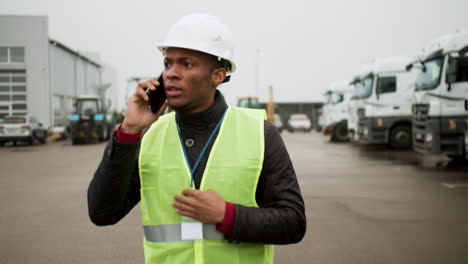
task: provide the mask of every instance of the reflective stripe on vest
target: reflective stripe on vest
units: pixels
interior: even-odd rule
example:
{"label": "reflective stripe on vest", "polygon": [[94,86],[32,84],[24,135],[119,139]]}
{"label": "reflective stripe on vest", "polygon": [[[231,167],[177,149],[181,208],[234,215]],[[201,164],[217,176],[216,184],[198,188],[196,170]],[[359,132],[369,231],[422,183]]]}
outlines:
{"label": "reflective stripe on vest", "polygon": [[[215,225],[203,224],[203,239],[191,241],[181,241],[181,217],[172,206],[175,194],[181,194],[183,190],[190,187],[191,176],[183,152],[177,130],[175,119],[175,112],[161,116],[150,128],[143,137],[140,150],[139,165],[141,192],[141,212],[145,235],[144,246],[146,263],[224,263],[228,264],[251,263],[273,263],[273,246],[254,243],[229,243],[220,232],[216,231]],[[258,207],[255,196],[259,176],[262,169],[264,150],[264,127],[265,111],[260,110],[229,107],[210,151],[200,185],[200,190],[214,189],[225,201],[249,207]]]}
{"label": "reflective stripe on vest", "polygon": [[[181,224],[174,224],[170,225],[162,225],[144,226],[144,233],[146,241],[155,242],[166,242],[183,241],[181,238]],[[215,224],[203,224],[203,238],[208,239],[217,239],[221,240],[224,239],[223,234],[217,231]]]}

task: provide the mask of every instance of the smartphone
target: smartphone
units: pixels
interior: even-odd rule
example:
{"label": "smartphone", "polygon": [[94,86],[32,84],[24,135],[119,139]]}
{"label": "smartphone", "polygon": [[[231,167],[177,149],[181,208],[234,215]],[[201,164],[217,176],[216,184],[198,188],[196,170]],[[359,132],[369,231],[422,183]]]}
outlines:
{"label": "smartphone", "polygon": [[166,98],[165,87],[163,81],[162,74],[158,77],[158,81],[161,85],[157,86],[155,91],[153,91],[148,88],[146,91],[149,98],[149,104],[153,113],[157,113],[163,104],[165,102],[167,97]]}

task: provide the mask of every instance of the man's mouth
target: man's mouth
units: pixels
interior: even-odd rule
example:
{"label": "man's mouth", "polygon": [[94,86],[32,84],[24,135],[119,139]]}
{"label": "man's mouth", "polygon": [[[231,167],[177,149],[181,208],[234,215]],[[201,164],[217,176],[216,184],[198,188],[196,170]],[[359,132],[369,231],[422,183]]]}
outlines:
{"label": "man's mouth", "polygon": [[178,96],[182,93],[182,89],[172,86],[166,86],[166,93],[167,97],[174,97]]}

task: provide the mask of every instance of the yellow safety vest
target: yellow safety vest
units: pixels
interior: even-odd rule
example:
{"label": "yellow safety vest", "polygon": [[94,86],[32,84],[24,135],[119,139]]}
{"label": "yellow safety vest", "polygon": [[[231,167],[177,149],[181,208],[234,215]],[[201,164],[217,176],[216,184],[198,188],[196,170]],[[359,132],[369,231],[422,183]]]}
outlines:
{"label": "yellow safety vest", "polygon": [[[257,243],[229,243],[220,232],[216,231],[214,224],[203,224],[203,239],[186,241],[181,239],[181,217],[172,206],[175,194],[181,194],[183,189],[190,188],[191,176],[184,154],[178,134],[174,112],[160,117],[158,121],[154,123],[143,137],[139,157],[139,168],[141,183],[141,211],[145,237],[144,241],[145,263],[215,264],[219,263],[234,264],[249,263],[261,264],[273,263],[273,246]],[[255,196],[259,176],[262,168],[264,155],[264,124],[265,112],[262,110],[228,107],[217,137],[213,144],[201,182],[200,190],[214,189],[225,201],[251,207],[258,207]]]}

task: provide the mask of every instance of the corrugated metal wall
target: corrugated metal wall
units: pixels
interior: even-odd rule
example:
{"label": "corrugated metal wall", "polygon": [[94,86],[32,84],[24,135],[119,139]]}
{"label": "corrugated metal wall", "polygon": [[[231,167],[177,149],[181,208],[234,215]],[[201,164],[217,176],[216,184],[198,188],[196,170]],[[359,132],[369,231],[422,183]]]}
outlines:
{"label": "corrugated metal wall", "polygon": [[73,101],[77,96],[85,94],[97,94],[96,88],[100,85],[100,68],[79,54],[72,52],[67,48],[60,44],[53,42],[50,45],[51,76],[53,99],[54,126],[64,126],[66,125],[69,113],[73,111]]}

